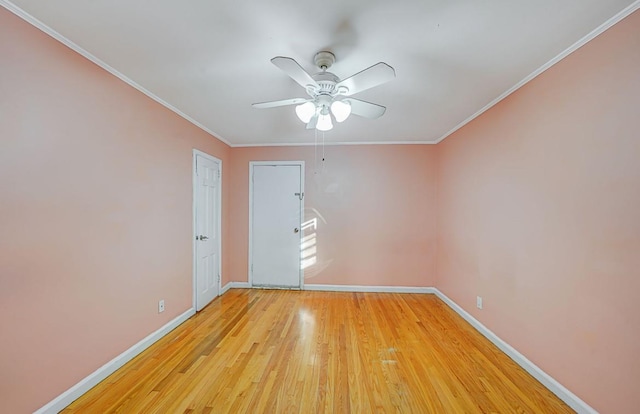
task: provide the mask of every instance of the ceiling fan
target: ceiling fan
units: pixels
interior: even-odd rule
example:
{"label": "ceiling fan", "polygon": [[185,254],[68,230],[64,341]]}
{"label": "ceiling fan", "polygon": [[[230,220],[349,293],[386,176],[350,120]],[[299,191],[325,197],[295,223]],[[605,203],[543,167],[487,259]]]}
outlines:
{"label": "ceiling fan", "polygon": [[310,98],[296,98],[251,104],[256,108],[270,108],[291,105],[296,105],[296,114],[301,121],[307,124],[307,129],[316,129],[322,131],[327,131],[333,128],[332,118],[339,122],[343,122],[352,114],[372,119],[378,118],[384,114],[386,107],[350,97],[355,94],[387,82],[395,78],[395,70],[385,62],[380,62],[341,81],[335,74],[327,71],[335,62],[335,57],[333,53],[326,51],[316,53],[314,60],[315,65],[321,70],[312,76],[307,72],[292,58],[279,56],[271,59],[272,63],[283,71],[305,89]]}

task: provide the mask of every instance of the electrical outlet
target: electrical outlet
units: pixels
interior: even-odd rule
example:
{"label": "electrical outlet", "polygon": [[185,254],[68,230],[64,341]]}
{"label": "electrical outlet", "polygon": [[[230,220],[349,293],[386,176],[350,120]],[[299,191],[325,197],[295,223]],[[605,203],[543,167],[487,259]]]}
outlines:
{"label": "electrical outlet", "polygon": [[478,309],[483,309],[483,298],[481,296],[477,296],[477,298],[476,305]]}
{"label": "electrical outlet", "polygon": [[160,300],[158,303],[158,313],[160,313],[164,312],[165,308],[165,304],[164,300]]}

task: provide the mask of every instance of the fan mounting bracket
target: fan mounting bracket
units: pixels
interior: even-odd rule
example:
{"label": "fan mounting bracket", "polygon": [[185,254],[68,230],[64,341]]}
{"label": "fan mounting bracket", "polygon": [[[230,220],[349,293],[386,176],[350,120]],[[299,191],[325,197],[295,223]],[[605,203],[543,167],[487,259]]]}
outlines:
{"label": "fan mounting bracket", "polygon": [[321,51],[315,54],[314,61],[315,65],[323,71],[325,71],[331,67],[336,60],[335,56],[332,52],[326,51]]}

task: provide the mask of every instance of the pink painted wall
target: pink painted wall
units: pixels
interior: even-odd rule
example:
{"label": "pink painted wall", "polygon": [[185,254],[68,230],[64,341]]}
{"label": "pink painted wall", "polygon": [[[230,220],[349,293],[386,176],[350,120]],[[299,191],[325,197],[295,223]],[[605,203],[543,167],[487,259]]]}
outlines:
{"label": "pink painted wall", "polygon": [[[0,375],[0,413],[26,413],[38,409],[114,357],[192,306],[192,151],[194,147],[221,158],[225,169],[229,160],[230,148],[0,7]],[[228,237],[229,181],[224,170],[223,238]],[[157,302],[164,297],[167,311],[157,314]],[[224,246],[223,275],[228,275],[227,250]]]}
{"label": "pink painted wall", "polygon": [[[529,83],[492,109],[438,145],[438,187],[439,197],[437,287],[524,355],[596,409],[604,413],[636,413],[640,404],[640,308],[638,300],[640,289],[640,73],[640,12],[636,12]],[[484,311],[475,310],[476,294],[484,297]]]}
{"label": "pink painted wall", "polygon": [[317,264],[305,270],[305,283],[316,284],[407,286],[433,286],[435,259],[435,196],[435,147],[427,145],[384,145],[380,146],[326,146],[324,172],[319,160],[316,172],[313,146],[233,148],[230,168],[233,210],[230,215],[230,226],[234,229],[230,236],[229,247],[233,254],[230,263],[233,281],[247,281],[249,161],[280,160],[300,160],[306,162],[305,220],[319,216]]}
{"label": "pink painted wall", "polygon": [[[32,412],[191,306],[191,148],[197,148],[223,159],[223,281],[247,281],[248,229],[248,173],[250,160],[306,160],[306,218],[322,216],[318,232],[319,264],[307,270],[305,283],[437,287],[581,398],[602,412],[633,412],[640,404],[636,390],[640,382],[640,314],[634,295],[640,288],[640,143],[637,118],[640,101],[640,13],[636,12],[437,146],[328,146],[324,170],[315,168],[313,147],[237,148],[233,150],[0,7],[0,40],[0,74],[0,412]],[[483,295],[486,309],[475,311],[475,295]],[[168,309],[160,316],[156,309],[158,299],[165,298]]]}

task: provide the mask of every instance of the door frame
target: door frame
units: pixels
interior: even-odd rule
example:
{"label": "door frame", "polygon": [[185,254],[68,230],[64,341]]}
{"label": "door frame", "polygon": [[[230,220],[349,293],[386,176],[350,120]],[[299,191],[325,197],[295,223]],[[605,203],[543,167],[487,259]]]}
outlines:
{"label": "door frame", "polygon": [[[304,186],[305,182],[305,161],[249,161],[249,213],[248,218],[249,222],[248,259],[248,283],[250,287],[253,287],[252,261],[253,245],[253,180],[254,166],[300,166],[300,175],[301,191],[303,195],[300,204],[300,229],[304,218],[304,194],[305,190]],[[304,286],[304,271],[299,264],[300,287],[298,289],[303,290]],[[299,233],[300,240],[299,247],[303,236],[303,232],[302,229]],[[298,260],[301,264],[301,256],[299,251],[298,256]]]}
{"label": "door frame", "polygon": [[218,202],[217,217],[217,236],[218,244],[217,248],[218,262],[218,297],[221,293],[222,267],[221,245],[222,247],[222,233],[221,228],[222,222],[221,218],[222,206],[222,187],[223,167],[222,160],[204,152],[194,148],[192,155],[192,289],[192,306],[195,311],[197,308],[197,249],[196,243],[197,229],[197,193],[198,179],[196,171],[197,156],[201,156],[210,160],[218,164],[220,173],[216,197]]}

